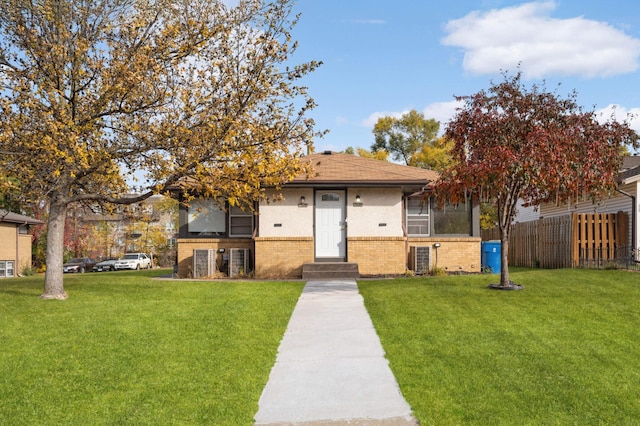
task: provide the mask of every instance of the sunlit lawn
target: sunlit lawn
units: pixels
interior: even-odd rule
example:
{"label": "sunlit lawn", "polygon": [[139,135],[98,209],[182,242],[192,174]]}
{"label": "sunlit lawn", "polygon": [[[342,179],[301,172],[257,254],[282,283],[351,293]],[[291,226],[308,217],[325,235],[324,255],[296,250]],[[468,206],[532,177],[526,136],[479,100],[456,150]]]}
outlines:
{"label": "sunlit lawn", "polygon": [[97,273],[65,276],[65,290],[71,295],[67,301],[44,301],[38,298],[43,286],[43,277],[35,277],[0,280],[0,425],[55,425],[142,424],[152,425],[197,424],[251,425],[258,408],[258,401],[276,357],[277,349],[304,282],[201,282],[151,279],[152,275],[164,274],[169,271]]}
{"label": "sunlit lawn", "polygon": [[514,280],[526,286],[525,291],[509,292],[487,289],[487,284],[497,282],[497,276],[486,275],[371,281],[359,282],[360,290],[404,395],[422,425],[475,424],[533,425],[638,424],[640,420],[640,274],[620,271],[563,270],[522,270],[511,275]]}
{"label": "sunlit lawn", "polygon": [[[158,280],[150,277],[169,271],[136,271],[65,276],[65,288],[71,297],[65,301],[45,301],[38,299],[44,281],[41,276],[0,281],[0,424],[81,424],[211,424],[252,425],[258,401],[276,357],[277,349],[304,282],[230,282]],[[522,270],[513,274],[514,281],[526,285],[525,291],[507,292],[486,289],[497,277],[485,275],[361,281],[359,287],[405,397],[421,424],[636,424],[640,416],[640,274],[617,271],[562,270],[556,271]]]}

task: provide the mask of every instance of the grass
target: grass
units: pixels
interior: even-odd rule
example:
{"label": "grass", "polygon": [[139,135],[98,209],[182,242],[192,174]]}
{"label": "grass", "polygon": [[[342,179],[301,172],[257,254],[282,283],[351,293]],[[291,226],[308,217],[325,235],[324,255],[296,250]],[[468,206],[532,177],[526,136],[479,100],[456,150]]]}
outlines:
{"label": "grass", "polygon": [[486,289],[488,284],[498,282],[495,275],[434,277],[359,282],[359,287],[401,389],[421,424],[536,425],[637,424],[640,416],[640,274],[621,271],[564,270],[520,270],[512,274],[512,280],[526,286],[524,291],[507,292]]}
{"label": "grass", "polygon": [[65,289],[71,297],[65,301],[44,301],[38,298],[43,288],[43,276],[0,280],[0,424],[24,425],[89,424],[191,425],[196,424],[251,425],[258,408],[258,401],[276,357],[277,349],[304,282],[205,282],[156,280],[151,277],[168,271],[128,272],[98,273],[65,276]]}
{"label": "grass", "polygon": [[[40,301],[43,284],[42,276],[0,280],[0,424],[24,425],[91,424],[192,425],[196,424],[251,425],[279,344],[304,282],[206,282],[159,280],[151,278],[169,271],[137,271],[64,276],[67,301]],[[359,282],[360,289],[403,393],[421,424],[537,424],[636,424],[640,414],[640,344],[640,274],[621,271],[563,270],[520,270],[511,274],[514,281],[526,285],[525,291],[509,292],[487,290],[486,285],[497,281],[496,275],[433,277]]]}

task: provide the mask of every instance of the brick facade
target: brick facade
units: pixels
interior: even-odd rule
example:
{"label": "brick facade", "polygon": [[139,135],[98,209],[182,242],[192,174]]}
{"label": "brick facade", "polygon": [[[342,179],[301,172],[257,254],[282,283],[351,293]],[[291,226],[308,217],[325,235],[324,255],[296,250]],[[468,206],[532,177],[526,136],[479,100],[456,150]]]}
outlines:
{"label": "brick facade", "polygon": [[436,266],[445,269],[449,272],[481,272],[481,238],[473,237],[430,237],[426,238],[409,238],[409,246],[432,246],[438,242],[440,246],[437,250],[437,257],[435,248],[432,252],[432,267]]}
{"label": "brick facade", "polygon": [[[349,237],[348,242],[348,262],[358,263],[359,271],[362,276],[401,275],[407,271],[409,247],[414,246],[431,246],[438,242],[440,246],[437,250],[433,249],[431,266],[443,268],[450,272],[481,272],[480,238],[472,237],[439,237],[417,238],[391,237]],[[314,237],[259,237],[254,240],[246,239],[180,239],[178,243],[178,277],[187,278],[192,276],[193,249],[216,249],[249,248],[253,259],[255,277],[259,279],[300,279],[302,275],[302,264],[314,262]]]}
{"label": "brick facade", "polygon": [[16,256],[16,238],[17,233],[16,230],[16,226],[12,224],[8,224],[0,223],[0,239],[4,242],[0,247],[0,260],[4,260],[17,261]]}
{"label": "brick facade", "polygon": [[[193,249],[214,249],[218,250],[223,248],[227,254],[230,248],[247,248],[251,250],[251,256],[254,257],[254,242],[250,239],[207,238],[194,238],[190,239],[187,238],[178,240],[177,263],[178,261],[178,278],[189,278],[193,276],[192,270],[193,258]],[[218,257],[223,256],[218,254]]]}
{"label": "brick facade", "polygon": [[398,275],[406,273],[405,238],[401,237],[352,237],[348,239],[348,261],[358,264],[359,273],[364,276],[371,275]]}
{"label": "brick facade", "polygon": [[436,243],[441,244],[437,251],[437,266],[435,259],[436,255],[435,248],[433,252],[432,267],[438,266],[445,269],[449,272],[480,272],[481,266],[480,238],[472,237],[440,237],[418,238],[390,237],[353,237],[348,239],[348,260],[358,264],[360,274],[364,276],[371,275],[397,275],[406,273],[408,262],[408,254],[410,246],[432,246]]}
{"label": "brick facade", "polygon": [[255,241],[255,264],[256,278],[264,279],[277,278],[288,278],[290,279],[301,278],[302,274],[302,264],[314,262],[314,241],[313,237],[258,237]]}
{"label": "brick facade", "polygon": [[22,272],[25,267],[31,267],[32,263],[32,235],[19,233],[17,225],[12,223],[0,223],[0,240],[4,242],[0,247],[0,261],[13,261],[16,275]]}

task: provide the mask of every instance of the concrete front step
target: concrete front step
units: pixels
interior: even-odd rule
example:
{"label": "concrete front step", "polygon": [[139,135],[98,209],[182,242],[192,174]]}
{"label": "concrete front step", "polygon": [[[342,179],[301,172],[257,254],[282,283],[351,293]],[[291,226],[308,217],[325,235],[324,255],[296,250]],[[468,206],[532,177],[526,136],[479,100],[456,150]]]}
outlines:
{"label": "concrete front step", "polygon": [[339,279],[355,279],[359,278],[358,266],[356,263],[340,262],[318,262],[316,263],[307,263],[303,265],[302,276],[302,280]]}

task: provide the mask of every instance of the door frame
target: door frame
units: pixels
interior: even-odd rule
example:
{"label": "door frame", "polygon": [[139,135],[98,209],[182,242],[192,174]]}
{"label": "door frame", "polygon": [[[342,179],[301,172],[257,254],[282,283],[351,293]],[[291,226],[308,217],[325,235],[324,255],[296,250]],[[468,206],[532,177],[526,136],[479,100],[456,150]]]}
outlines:
{"label": "door frame", "polygon": [[[314,189],[314,217],[313,221],[314,235],[314,262],[347,262],[348,256],[347,231],[347,204],[346,202],[348,194],[347,188],[323,188],[323,189]],[[344,224],[342,230],[342,244],[344,248],[344,256],[340,256],[340,252],[337,257],[318,257],[317,253],[318,233],[317,211],[320,201],[319,200],[320,194],[334,192],[335,193],[339,193],[342,198],[340,205],[341,211],[341,222]]]}

